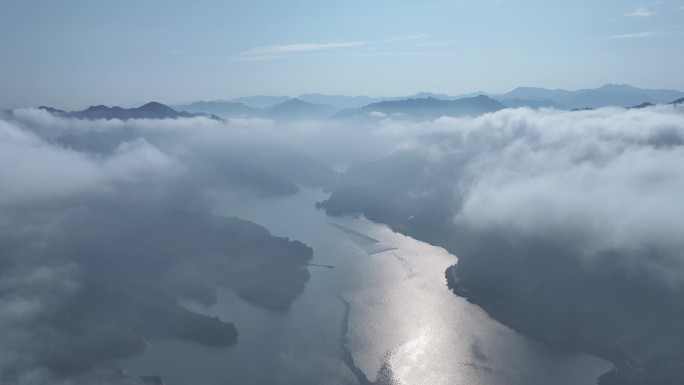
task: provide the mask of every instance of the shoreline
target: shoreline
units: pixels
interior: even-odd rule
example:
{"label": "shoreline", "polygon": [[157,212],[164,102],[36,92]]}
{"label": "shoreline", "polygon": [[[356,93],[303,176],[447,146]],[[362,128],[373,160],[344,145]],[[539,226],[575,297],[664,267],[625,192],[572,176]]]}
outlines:
{"label": "shoreline", "polygon": [[[495,306],[478,300],[476,296],[470,295],[468,291],[458,283],[458,278],[455,273],[456,264],[445,270],[445,276],[449,290],[455,295],[462,298],[485,311],[488,316],[501,324],[530,339],[549,345],[585,353],[596,356],[609,362],[613,365],[612,369],[604,373],[597,378],[597,384],[601,385],[601,378],[611,373],[627,368],[634,365],[627,357],[619,357],[608,352],[595,349],[577,344],[574,344],[565,337],[542,332],[528,326],[523,322],[518,321],[504,311],[499,309]],[[630,366],[624,367],[617,362],[623,361]]]}
{"label": "shoreline", "polygon": [[[613,354],[612,353],[577,344],[573,344],[566,338],[562,336],[555,336],[537,331],[521,322],[517,322],[505,312],[497,310],[495,306],[491,306],[476,299],[460,285],[452,283],[458,280],[454,275],[453,271],[457,264],[454,264],[446,269],[444,273],[447,287],[455,296],[460,297],[483,310],[495,321],[511,329],[525,337],[541,343],[585,353],[607,361],[612,365],[612,369],[602,374],[596,378],[598,385],[602,384],[601,379],[605,376],[620,370],[629,369],[634,370],[635,365],[626,357]],[[458,259],[457,254],[447,245],[443,245],[438,242],[432,242],[423,239],[417,234],[413,234],[403,227],[380,221],[368,219],[375,223],[385,225],[392,231],[436,247],[441,247]],[[618,362],[624,362],[626,366],[618,364]],[[329,215],[339,216],[341,215],[328,214]],[[351,214],[343,214],[341,216],[349,215]]]}

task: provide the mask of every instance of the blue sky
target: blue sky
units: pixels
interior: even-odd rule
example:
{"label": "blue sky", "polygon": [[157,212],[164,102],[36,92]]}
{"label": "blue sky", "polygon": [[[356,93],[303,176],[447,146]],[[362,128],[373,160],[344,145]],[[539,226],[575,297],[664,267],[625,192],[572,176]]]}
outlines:
{"label": "blue sky", "polygon": [[498,0],[356,0],[334,1],[312,0],[189,1],[159,0],[114,1],[81,0],[0,0],[0,108],[47,105],[70,109],[96,104],[133,104],[154,100],[170,103],[182,101],[222,99],[258,94],[297,95],[308,92],[378,96],[407,95],[422,91],[455,94],[477,91],[504,92],[518,86],[576,89],[600,86],[606,83],[628,83],[639,87],[684,89],[684,0],[643,1],[621,0],[586,1]]}

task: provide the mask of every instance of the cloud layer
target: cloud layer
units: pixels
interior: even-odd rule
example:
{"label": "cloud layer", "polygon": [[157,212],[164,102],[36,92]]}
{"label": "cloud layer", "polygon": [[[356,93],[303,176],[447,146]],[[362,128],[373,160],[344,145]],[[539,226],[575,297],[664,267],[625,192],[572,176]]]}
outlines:
{"label": "cloud layer", "polygon": [[[596,256],[616,251],[625,256],[624,264],[637,265],[657,254],[665,257],[648,266],[661,274],[668,283],[684,283],[684,241],[680,235],[684,232],[684,207],[678,203],[684,186],[684,109],[673,105],[643,109],[606,108],[593,111],[565,112],[551,110],[509,109],[471,119],[442,118],[432,123],[415,126],[410,131],[423,133],[418,139],[406,141],[395,150],[397,154],[406,153],[418,154],[425,164],[421,183],[417,183],[409,193],[417,201],[405,203],[406,208],[435,197],[430,206],[455,208],[452,219],[456,227],[479,233],[497,234],[508,239],[539,239],[558,245],[568,245],[578,257],[589,261]],[[448,203],[436,187],[445,182],[451,184],[453,203]]]}
{"label": "cloud layer", "polygon": [[324,43],[305,43],[295,44],[277,45],[251,48],[251,50],[240,53],[239,56],[248,58],[271,57],[275,57],[288,54],[308,52],[354,47],[356,47],[367,44],[366,42],[354,41],[356,42]]}
{"label": "cloud layer", "polygon": [[600,262],[600,257],[619,255],[623,267],[654,275],[659,282],[672,286],[684,284],[684,242],[680,235],[684,230],[684,208],[678,203],[684,182],[684,111],[681,106],[668,105],[641,109],[606,108],[590,111],[508,109],[474,118],[441,118],[431,122],[408,123],[380,117],[371,133],[394,145],[392,154],[377,161],[353,165],[341,179],[342,187],[325,206],[334,213],[362,211],[374,219],[388,222],[422,238],[448,244],[453,250],[473,252],[495,238],[508,245],[541,243],[574,256],[587,266]]}
{"label": "cloud layer", "polygon": [[469,162],[466,171],[468,184],[463,191],[465,201],[455,221],[478,227],[503,227],[527,236],[546,234],[562,237],[570,233],[584,239],[590,251],[615,248],[669,247],[673,252],[684,246],[678,234],[684,231],[684,209],[675,202],[684,185],[684,115],[666,107],[646,111],[606,109],[594,112],[545,114],[523,110],[505,112],[473,123],[481,125],[478,134],[474,131],[461,133],[460,139],[465,146],[479,146],[485,142],[487,146]]}
{"label": "cloud layer", "polygon": [[[0,122],[0,245],[4,253],[0,257],[0,327],[6,331],[0,339],[0,379],[9,378],[28,384],[54,383],[54,377],[40,364],[41,336],[37,334],[44,312],[60,307],[79,287],[79,273],[70,262],[45,258],[48,241],[59,234],[62,221],[89,204],[125,205],[132,202],[156,206],[206,209],[240,196],[294,193],[299,183],[321,186],[337,177],[325,164],[339,164],[382,180],[382,191],[389,191],[398,210],[435,209],[458,229],[504,237],[514,240],[537,239],[567,247],[588,264],[607,252],[620,251],[625,265],[648,270],[672,286],[684,283],[684,259],[680,251],[684,246],[684,209],[679,202],[684,186],[684,109],[680,106],[659,106],[641,109],[608,108],[574,112],[550,110],[508,109],[474,118],[441,118],[434,121],[410,122],[380,115],[363,122],[292,122],[282,126],[263,119],[220,122],[202,118],[170,120],[110,120],[88,121],[53,117],[42,110],[21,110]],[[362,161],[384,159],[386,168]],[[114,376],[105,384],[133,380]],[[89,379],[113,375],[85,373]],[[649,259],[655,251],[663,258]],[[370,173],[375,166],[381,176]]]}
{"label": "cloud layer", "polygon": [[[82,233],[87,229],[98,235],[116,232],[128,212],[166,212],[171,209],[212,211],[215,207],[248,196],[267,196],[296,193],[298,183],[322,187],[334,177],[334,172],[322,163],[301,155],[264,134],[274,123],[262,120],[227,123],[205,118],[172,119],[84,120],[57,117],[39,109],[25,109],[0,116],[0,266],[0,362],[0,382],[24,385],[139,384],[140,380],[123,374],[106,365],[100,366],[88,361],[67,374],[54,371],[75,360],[68,352],[56,351],[55,346],[73,347],[90,337],[79,335],[77,339],[53,325],[67,326],[76,318],[69,306],[82,299],[84,283],[93,273],[74,261],[88,254],[63,249],[73,238],[84,247],[95,238]],[[118,259],[107,262],[122,268],[127,264]],[[107,212],[106,221],[97,220],[97,212]],[[193,274],[192,269],[187,268],[180,277]],[[120,253],[115,242],[111,253]],[[91,334],[101,336],[96,327]]]}
{"label": "cloud layer", "polygon": [[[276,148],[291,154],[307,154],[337,165],[378,158],[390,152],[417,152],[430,160],[436,180],[451,181],[459,208],[455,223],[481,229],[506,228],[508,232],[526,236],[543,233],[553,237],[579,239],[587,254],[615,248],[634,250],[655,247],[673,252],[684,246],[677,235],[684,231],[684,213],[675,200],[684,187],[684,117],[681,107],[663,106],[631,110],[608,108],[593,111],[567,112],[551,110],[509,109],[475,118],[442,118],[432,122],[411,123],[380,116],[366,123],[318,122],[297,122],[277,127],[269,120],[236,120],[227,124],[202,118],[161,121],[143,120],[124,122],[115,120],[91,122],[54,117],[40,110],[20,110],[12,121],[0,121],[0,175],[5,182],[0,187],[0,207],[56,199],[110,194],[114,191],[146,191],[153,196],[163,190],[167,196],[179,194],[190,201],[222,196],[218,191],[231,191],[229,195],[247,188],[276,188],[274,169],[284,163],[259,157],[255,148]],[[306,179],[295,165],[277,170],[276,175]],[[217,178],[218,164],[225,176],[237,173],[235,178]],[[239,173],[249,170],[247,179]]]}
{"label": "cloud layer", "polygon": [[179,172],[179,165],[176,160],[142,138],[117,144],[112,153],[104,155],[83,153],[47,142],[33,133],[22,130],[12,123],[0,121],[0,161],[3,165],[0,169],[0,179],[4,180],[0,188],[0,207],[22,203],[30,203],[41,200],[63,198],[109,188],[118,183],[127,183],[167,176]]}
{"label": "cloud layer", "polygon": [[609,39],[626,39],[643,38],[650,37],[656,34],[653,32],[638,32],[640,33],[636,33],[622,34],[610,36]]}

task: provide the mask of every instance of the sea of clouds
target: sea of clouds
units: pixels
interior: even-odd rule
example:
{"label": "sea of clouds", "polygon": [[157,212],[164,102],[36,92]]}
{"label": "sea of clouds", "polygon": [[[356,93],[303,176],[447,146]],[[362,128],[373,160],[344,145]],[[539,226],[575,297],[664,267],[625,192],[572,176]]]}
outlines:
{"label": "sea of clouds", "polygon": [[[453,223],[472,231],[497,232],[511,238],[542,237],[550,241],[573,242],[583,258],[618,249],[636,258],[645,250],[658,250],[669,257],[650,267],[673,285],[682,281],[684,236],[684,106],[659,106],[641,109],[606,108],[590,111],[511,109],[472,118],[443,118],[427,122],[411,122],[380,116],[363,122],[313,121],[280,124],[264,119],[239,119],[223,122],[200,117],[185,119],[98,120],[92,121],[56,117],[40,109],[17,110],[0,118],[0,284],[0,379],[10,375],[26,384],[45,384],[57,381],[33,363],[45,330],[40,318],[79,288],[78,273],[70,263],[46,258],[49,241],[59,234],[60,220],[88,202],[152,203],[177,207],[194,203],[210,211],[222,198],[255,193],[252,185],[239,178],[223,184],[224,167],[236,162],[245,173],[283,166],[276,155],[283,150],[328,164],[348,166],[398,153],[412,153],[428,161],[423,173],[452,186]],[[298,183],[297,166],[279,169],[274,175]],[[419,192],[423,200],[430,190]]]}

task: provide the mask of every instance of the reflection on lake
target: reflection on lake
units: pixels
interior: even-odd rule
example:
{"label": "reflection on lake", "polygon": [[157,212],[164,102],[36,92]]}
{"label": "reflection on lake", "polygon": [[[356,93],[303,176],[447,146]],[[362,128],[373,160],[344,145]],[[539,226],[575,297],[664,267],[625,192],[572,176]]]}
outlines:
{"label": "reflection on lake", "polygon": [[263,384],[356,384],[361,382],[403,384],[477,384],[566,385],[595,384],[598,376],[612,368],[608,362],[589,355],[544,345],[530,340],[489,318],[485,312],[449,291],[444,278],[445,269],[456,262],[456,258],[444,250],[393,232],[385,226],[353,217],[333,218],[314,208],[314,203],[326,197],[318,191],[304,189],[295,196],[245,201],[225,207],[219,213],[251,220],[268,228],[273,234],[303,241],[314,249],[313,263],[336,267],[310,266],[311,278],[305,290],[286,313],[268,311],[245,302],[228,290],[219,290],[219,303],[208,308],[190,301],[184,305],[191,309],[235,322],[240,333],[238,344],[227,348],[211,348],[179,340],[153,339],[151,348],[142,354],[118,361],[128,372],[139,374],[160,374],[168,385]]}

